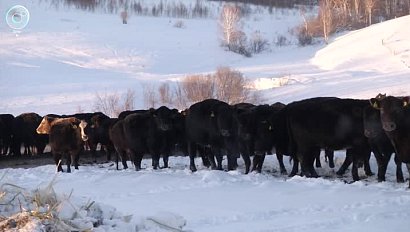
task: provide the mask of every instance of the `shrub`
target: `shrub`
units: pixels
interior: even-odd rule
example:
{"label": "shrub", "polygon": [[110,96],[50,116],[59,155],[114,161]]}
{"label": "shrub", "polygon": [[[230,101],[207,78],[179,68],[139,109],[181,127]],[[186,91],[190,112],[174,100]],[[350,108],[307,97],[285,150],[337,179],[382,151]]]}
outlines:
{"label": "shrub", "polygon": [[135,98],[135,94],[134,90],[128,89],[126,93],[122,96],[119,94],[115,92],[113,93],[109,93],[105,92],[101,94],[100,93],[96,93],[96,98],[94,102],[94,105],[93,110],[102,112],[107,115],[111,117],[116,117],[123,111],[127,110],[131,110],[134,108]]}

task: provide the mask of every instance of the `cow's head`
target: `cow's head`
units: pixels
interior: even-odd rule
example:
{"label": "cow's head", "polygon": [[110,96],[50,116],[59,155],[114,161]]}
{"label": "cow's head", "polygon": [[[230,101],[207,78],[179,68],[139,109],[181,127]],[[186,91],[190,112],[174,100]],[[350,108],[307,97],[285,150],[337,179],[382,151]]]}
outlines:
{"label": "cow's head", "polygon": [[51,127],[52,122],[57,119],[57,118],[46,116],[44,116],[42,120],[36,130],[37,133],[40,134],[49,134]]}
{"label": "cow's head", "polygon": [[250,109],[246,110],[241,111],[243,112],[238,113],[238,132],[240,137],[244,140],[250,140],[252,136],[252,134],[254,134],[255,129],[252,111],[253,110]]}
{"label": "cow's head", "polygon": [[172,110],[165,106],[161,106],[161,107],[155,110],[151,110],[152,116],[153,116],[158,129],[165,131],[171,130],[173,125],[173,121],[172,119],[174,114],[178,113],[178,110],[174,109],[175,110]]}
{"label": "cow's head", "polygon": [[216,123],[216,124],[220,134],[223,137],[234,137],[237,135],[238,131],[238,115],[232,106],[223,104],[218,107],[215,111],[212,111],[210,117],[217,122]]}
{"label": "cow's head", "polygon": [[405,111],[409,108],[410,98],[408,97],[404,97],[400,98],[391,96],[386,96],[388,97],[378,98],[378,97],[370,99],[370,102],[373,108],[380,110],[380,116],[383,128],[386,132],[391,132],[397,129],[397,126],[405,120]]}
{"label": "cow's head", "polygon": [[81,134],[81,138],[83,141],[87,141],[88,139],[88,137],[85,131],[85,129],[87,126],[88,125],[86,121],[82,120],[81,121],[78,126],[80,130]]}

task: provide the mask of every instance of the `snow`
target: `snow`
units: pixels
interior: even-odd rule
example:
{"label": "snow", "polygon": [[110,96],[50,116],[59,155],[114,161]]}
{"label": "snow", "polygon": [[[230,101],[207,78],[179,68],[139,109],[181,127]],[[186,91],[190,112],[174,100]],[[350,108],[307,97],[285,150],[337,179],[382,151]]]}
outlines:
{"label": "snow", "polygon": [[[103,205],[102,210],[109,212],[114,209],[104,205],[108,204],[123,215],[133,216],[128,224],[124,222],[124,228],[143,228],[147,231],[168,231],[151,221],[163,222],[172,227],[195,231],[356,231],[364,229],[368,231],[385,231],[391,229],[404,232],[408,227],[410,196],[406,184],[395,184],[395,165],[391,162],[387,174],[387,182],[378,183],[375,176],[352,184],[346,184],[345,180],[351,181],[350,173],[342,178],[336,178],[333,170],[327,167],[317,169],[324,178],[312,179],[297,176],[289,178],[271,170],[279,170],[277,162],[269,155],[262,174],[252,173],[248,175],[243,174],[244,167],[242,161],[238,170],[229,172],[208,170],[200,165],[197,173],[191,173],[188,168],[187,157],[172,157],[170,161],[171,169],[154,170],[150,168],[151,160],[143,160],[144,170],[137,172],[133,169],[116,171],[112,163],[100,165],[84,166],[70,174],[64,173],[55,174],[55,166],[49,165],[26,169],[0,169],[0,176],[4,176],[2,183],[10,182],[27,189],[48,184],[52,179],[57,178],[53,187],[56,192],[68,196],[72,191],[72,200],[80,206],[93,201]],[[65,205],[63,218],[71,218],[73,211],[70,205]],[[343,159],[343,153],[336,153],[336,166],[340,166]],[[371,159],[372,170],[376,172],[376,161]],[[290,170],[290,164],[286,161],[287,169]]]}
{"label": "snow", "polygon": [[[279,101],[286,103],[313,96],[333,96],[355,98],[375,97],[379,92],[395,95],[408,95],[410,87],[409,77],[410,71],[410,31],[406,29],[410,22],[410,16],[402,17],[359,30],[334,36],[328,45],[318,44],[307,47],[288,46],[280,47],[271,46],[269,51],[247,58],[225,51],[219,45],[217,18],[197,19],[182,19],[186,27],[181,29],[173,26],[178,19],[132,16],[127,25],[122,25],[118,15],[85,12],[62,8],[58,10],[30,0],[19,0],[19,4],[25,5],[30,11],[32,19],[27,27],[16,35],[4,23],[0,23],[0,112],[17,114],[32,111],[42,114],[52,113],[71,114],[79,108],[90,112],[97,93],[125,92],[128,88],[136,90],[139,108],[143,107],[142,85],[156,84],[162,81],[173,81],[188,74],[213,72],[219,66],[229,66],[239,70],[254,81],[253,87],[261,92],[266,102],[271,103]],[[55,180],[53,187],[59,198],[64,200],[72,192],[68,201],[61,205],[61,218],[73,218],[73,209],[77,209],[77,223],[86,226],[95,220],[104,219],[105,223],[94,231],[168,231],[170,226],[178,231],[397,231],[407,231],[410,225],[410,198],[408,184],[395,183],[395,166],[392,161],[387,171],[386,182],[378,183],[375,176],[369,177],[351,184],[351,174],[338,178],[332,169],[326,167],[317,169],[322,178],[310,179],[299,177],[289,178],[271,170],[278,170],[277,160],[268,156],[262,174],[252,173],[243,176],[244,165],[240,162],[238,171],[211,171],[199,165],[197,173],[189,171],[187,157],[171,157],[170,162],[171,169],[155,170],[150,169],[150,160],[143,160],[143,171],[137,172],[133,169],[116,171],[112,163],[81,167],[72,173],[56,173],[53,164],[27,169],[0,169],[0,190],[4,183],[12,183],[31,193]],[[272,16],[263,11],[244,20],[244,30],[249,33],[258,30],[272,43],[281,33],[293,40],[289,31],[303,20],[297,11],[276,11]],[[0,0],[0,13],[15,4],[14,0]],[[336,155],[336,167],[340,167],[345,153],[339,151]],[[89,212],[81,208],[95,200],[95,211]],[[39,226],[34,219],[25,230],[34,231]],[[372,157],[371,164],[373,172],[377,171],[376,161]],[[18,212],[18,206],[7,213]]]}

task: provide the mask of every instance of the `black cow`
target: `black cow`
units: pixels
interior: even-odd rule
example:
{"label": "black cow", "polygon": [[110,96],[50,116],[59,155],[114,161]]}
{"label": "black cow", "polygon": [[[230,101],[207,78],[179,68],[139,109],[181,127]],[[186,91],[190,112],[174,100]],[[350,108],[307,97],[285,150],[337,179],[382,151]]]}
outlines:
{"label": "black cow", "polygon": [[35,113],[24,113],[14,118],[13,123],[13,138],[12,145],[13,149],[12,150],[14,155],[21,156],[21,146],[24,145],[24,154],[27,155],[39,154],[43,153],[47,143],[47,136],[37,134],[36,129],[39,125],[43,117]]}
{"label": "black cow", "polygon": [[73,117],[67,118],[56,118],[45,116],[36,130],[40,134],[49,134],[49,142],[54,159],[57,166],[57,171],[63,171],[61,161],[64,156],[66,156],[67,172],[71,172],[71,163],[73,160],[75,169],[79,169],[78,168],[79,153],[83,150],[83,141],[86,141],[88,139],[86,133],[85,135],[84,129],[88,124],[84,121]]}
{"label": "black cow", "polygon": [[123,119],[127,116],[134,113],[145,113],[149,111],[150,110],[125,110],[127,111],[123,111],[118,115],[118,119]]}
{"label": "black cow", "polygon": [[[408,97],[404,97],[400,98],[391,96],[380,98],[373,98],[370,100],[373,107],[380,110],[380,117],[383,129],[390,140],[395,150],[397,159],[398,161],[406,163],[407,168],[410,174],[410,106],[409,108],[410,98]],[[410,180],[409,182],[409,188],[410,186]]]}
{"label": "black cow", "polygon": [[[268,119],[280,109],[280,107],[274,107],[267,105],[260,105],[258,106],[248,106],[248,109],[243,109],[237,110],[239,122],[239,146],[241,154],[245,162],[246,169],[244,173],[248,173],[249,169],[249,156],[254,155],[252,170],[261,171],[264,159],[266,154],[271,154],[274,144],[273,132],[274,128]],[[287,173],[283,163],[283,156],[281,153],[277,153],[277,157],[280,165],[281,173]]]}
{"label": "black cow", "polygon": [[90,149],[95,162],[96,160],[96,148],[99,143],[102,151],[103,149],[106,154],[107,161],[111,160],[111,156],[114,152],[114,148],[113,144],[110,139],[109,134],[109,129],[117,120],[109,117],[102,113],[99,113],[92,116],[90,120],[90,124],[87,126],[85,131],[89,139],[89,143]]}
{"label": "black cow", "polygon": [[0,114],[0,155],[7,155],[12,144],[13,130],[13,126],[14,116],[10,114]]}
{"label": "black cow", "polygon": [[[159,154],[154,154],[149,151],[148,144],[155,143],[155,137],[151,136],[152,130],[149,130],[154,127],[154,124],[152,118],[151,112],[144,113],[134,113],[126,116],[122,123],[125,140],[125,151],[127,151],[134,164],[137,171],[141,169],[141,162],[144,155],[145,154],[151,153],[152,157]],[[149,139],[154,139],[151,141],[146,141]],[[115,125],[119,124],[117,122]]]}
{"label": "black cow", "polygon": [[353,181],[359,180],[358,171],[359,164],[364,162],[366,155],[370,153],[370,148],[367,139],[364,134],[363,127],[363,110],[369,103],[365,100],[344,99],[334,98],[313,98],[291,103],[286,106],[286,122],[289,135],[290,149],[292,153],[296,155],[301,164],[302,170],[302,174],[311,177],[318,177],[313,165],[314,159],[317,154],[322,148],[333,150],[348,149],[352,152],[353,166],[352,171]]}
{"label": "black cow", "polygon": [[[364,116],[363,114],[364,122],[364,132],[369,141],[370,146],[376,158],[378,165],[378,181],[385,181],[385,176],[388,164],[391,157],[394,152],[394,148],[392,144],[383,129],[380,118],[380,112],[376,109],[369,105],[364,110]],[[401,167],[401,162],[395,156],[396,168],[396,178],[397,182],[404,182],[403,174]]]}
{"label": "black cow", "polygon": [[[186,119],[186,133],[188,145],[188,151],[190,158],[190,167],[191,171],[196,171],[195,158],[198,147],[208,147],[211,149],[210,160],[212,168],[222,169],[222,151],[227,152],[228,164],[228,170],[234,170],[237,166],[236,162],[239,152],[237,141],[238,135],[238,126],[237,115],[233,106],[221,101],[214,99],[208,99],[194,104],[188,109]],[[214,158],[215,154],[217,161],[217,167]]]}
{"label": "black cow", "polygon": [[112,125],[109,129],[109,137],[114,146],[116,153],[116,160],[115,158],[116,165],[116,169],[119,170],[118,162],[120,157],[122,162],[124,170],[128,168],[127,162],[129,155],[131,152],[128,146],[124,131],[124,120],[122,119],[113,119]]}

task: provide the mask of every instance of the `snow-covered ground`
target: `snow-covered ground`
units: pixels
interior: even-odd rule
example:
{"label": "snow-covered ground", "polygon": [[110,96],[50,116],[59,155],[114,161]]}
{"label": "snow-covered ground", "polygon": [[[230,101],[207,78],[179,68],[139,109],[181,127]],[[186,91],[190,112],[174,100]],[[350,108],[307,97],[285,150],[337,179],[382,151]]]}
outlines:
{"label": "snow-covered ground", "polygon": [[[124,92],[129,88],[137,90],[138,107],[143,107],[141,89],[144,84],[174,80],[187,74],[212,72],[219,66],[229,66],[239,70],[253,80],[267,102],[288,102],[314,96],[331,96],[365,98],[376,96],[379,92],[397,95],[409,95],[410,57],[410,16],[404,17],[334,37],[329,44],[301,48],[293,45],[279,48],[272,46],[270,51],[247,58],[223,50],[219,45],[219,33],[216,19],[183,19],[186,27],[181,29],[173,26],[178,19],[131,16],[128,25],[123,25],[118,15],[92,13],[61,9],[57,11],[30,0],[0,0],[0,13],[17,2],[27,6],[31,13],[30,25],[16,36],[4,23],[0,23],[0,112],[18,114],[31,111],[41,114],[52,113],[73,113],[79,108],[90,112],[97,92]],[[60,195],[73,193],[70,199],[81,207],[95,200],[103,211],[118,212],[107,224],[106,231],[135,231],[136,225],[141,230],[156,231],[167,230],[151,224],[152,218],[179,226],[186,222],[185,230],[202,231],[408,231],[410,224],[410,193],[406,184],[395,184],[395,171],[393,163],[388,167],[387,182],[377,183],[375,176],[352,184],[345,184],[351,177],[336,178],[333,170],[326,168],[317,170],[325,178],[311,179],[298,177],[288,178],[270,170],[277,169],[277,163],[270,155],[262,174],[243,175],[243,165],[236,171],[229,172],[211,171],[200,166],[198,172],[192,174],[188,168],[188,158],[176,156],[170,160],[172,169],[150,170],[150,160],[144,160],[145,170],[138,172],[128,170],[116,171],[109,163],[102,166],[82,166],[71,174],[55,173],[55,168],[51,165],[27,169],[0,169],[0,184],[11,183],[29,190],[46,185],[56,176],[55,191]],[[262,14],[253,16],[244,24],[244,30],[259,30],[270,42],[279,34],[289,35],[288,30],[303,20],[298,13],[281,14]],[[336,168],[342,164],[344,153],[337,154]],[[133,215],[129,223],[121,221],[122,216]],[[377,172],[377,165],[372,157],[372,171]],[[79,215],[88,216],[82,210]]]}
{"label": "snow-covered ground", "polygon": [[[200,166],[198,172],[192,173],[188,170],[188,157],[173,157],[170,161],[171,169],[155,170],[150,168],[151,160],[143,160],[144,171],[136,172],[133,168],[118,171],[110,164],[95,166],[82,166],[70,174],[58,173],[53,187],[57,193],[64,193],[67,197],[72,191],[72,201],[78,202],[79,208],[93,201],[103,204],[102,210],[109,205],[123,214],[115,219],[107,220],[108,228],[115,230],[112,225],[122,226],[120,231],[132,231],[138,225],[141,229],[145,225],[148,231],[168,231],[163,229],[144,224],[151,217],[156,217],[168,224],[176,222],[166,218],[183,218],[186,223],[185,230],[198,231],[351,231],[408,231],[410,213],[408,209],[410,205],[410,197],[407,184],[395,184],[395,171],[393,163],[388,168],[387,182],[378,183],[375,176],[352,184],[346,184],[345,180],[351,180],[350,173],[342,178],[336,178],[333,170],[327,168],[327,164],[317,171],[326,178],[310,179],[299,177],[289,178],[271,170],[279,170],[277,162],[272,156],[268,156],[263,174],[252,173],[248,175],[242,174],[244,165],[241,161],[239,170],[227,172],[221,171],[212,171]],[[39,186],[46,186],[55,176],[55,167],[51,165],[28,169],[0,169],[0,176],[5,176],[1,183],[12,183],[28,189]],[[335,165],[340,166],[343,161],[343,154],[338,152]],[[126,215],[133,215],[129,223],[121,222],[120,218]],[[376,172],[376,162],[372,159],[372,169]],[[291,166],[286,162],[288,171]],[[72,210],[66,210],[72,214]]]}

